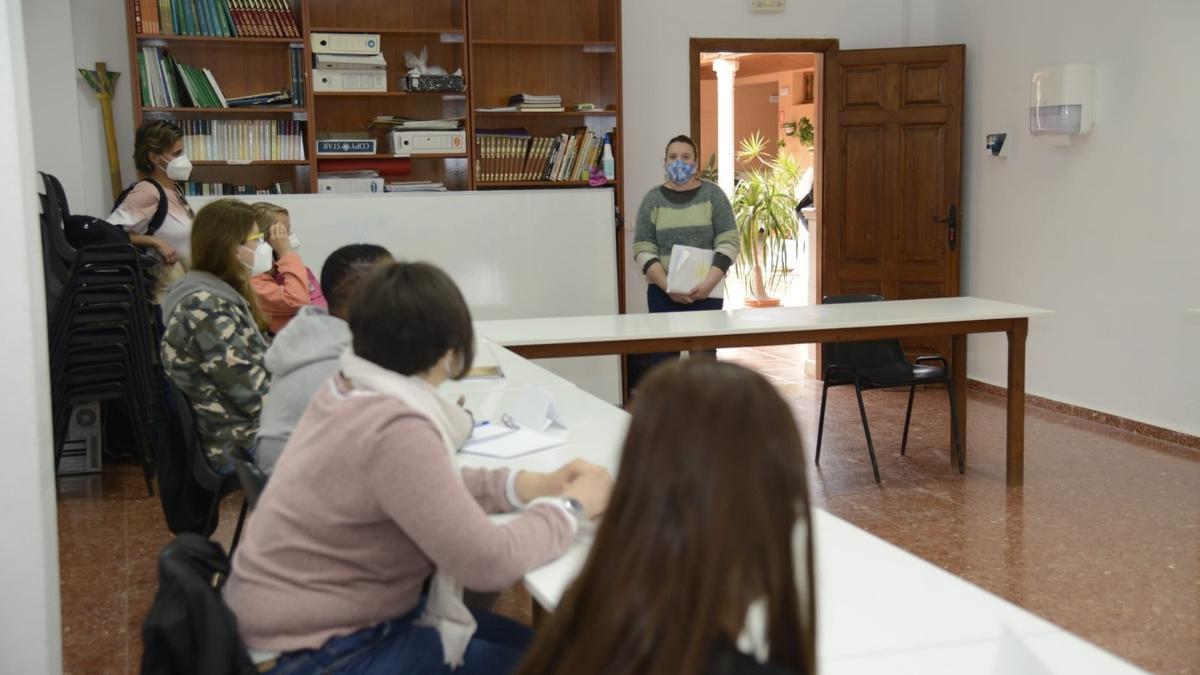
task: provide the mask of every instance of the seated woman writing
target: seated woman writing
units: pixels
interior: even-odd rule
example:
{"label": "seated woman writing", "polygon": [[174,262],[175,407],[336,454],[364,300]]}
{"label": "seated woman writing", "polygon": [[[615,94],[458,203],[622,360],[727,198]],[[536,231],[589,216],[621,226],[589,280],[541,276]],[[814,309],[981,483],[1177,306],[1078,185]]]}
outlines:
{"label": "seated woman writing", "polygon": [[517,673],[527,675],[672,674],[676,675],[807,674],[815,673],[814,606],[809,508],[800,436],[789,406],[762,376],[738,366],[704,359],[665,364],[648,376],[635,400],[617,482],[585,567],[549,619]]}
{"label": "seated woman writing", "polygon": [[[470,313],[457,287],[441,269],[422,263],[382,264],[357,286],[348,315],[354,350],[343,355],[339,372],[316,392],[281,456],[235,556],[224,596],[238,619],[240,633],[262,673],[504,673],[516,663],[530,637],[528,629],[488,613],[468,610],[461,600],[463,587],[485,592],[506,589],[526,573],[565,552],[580,521],[602,513],[612,480],[604,470],[577,460],[552,473],[458,468],[456,453],[473,431],[471,415],[436,392],[439,383],[466,375],[473,361],[474,338]],[[486,514],[520,509],[520,516],[504,524],[493,523]]]}

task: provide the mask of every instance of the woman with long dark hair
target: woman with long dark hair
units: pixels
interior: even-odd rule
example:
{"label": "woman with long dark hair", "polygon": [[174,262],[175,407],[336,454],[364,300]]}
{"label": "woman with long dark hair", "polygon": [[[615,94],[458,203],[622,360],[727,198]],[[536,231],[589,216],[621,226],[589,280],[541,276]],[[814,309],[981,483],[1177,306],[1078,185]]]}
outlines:
{"label": "woman with long dark hair", "polygon": [[799,432],[788,405],[762,376],[733,364],[704,360],[690,360],[661,367],[648,377],[635,403],[616,483],[586,565],[548,621],[517,672],[523,675],[675,674],[680,675],[728,675],[744,673],[813,673],[815,669],[814,602],[809,508]]}

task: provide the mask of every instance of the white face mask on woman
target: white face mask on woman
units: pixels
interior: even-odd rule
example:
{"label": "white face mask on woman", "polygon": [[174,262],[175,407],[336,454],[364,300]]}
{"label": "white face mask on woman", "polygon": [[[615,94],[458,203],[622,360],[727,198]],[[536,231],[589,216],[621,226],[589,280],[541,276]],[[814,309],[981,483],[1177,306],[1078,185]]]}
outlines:
{"label": "white face mask on woman", "polygon": [[241,263],[249,269],[251,276],[255,276],[270,271],[273,263],[272,249],[266,241],[258,240],[256,245],[242,244],[238,250],[238,256]]}
{"label": "white face mask on woman", "polygon": [[189,158],[186,155],[182,154],[166,163],[164,167],[165,172],[168,178],[174,181],[181,182],[186,182],[190,177],[193,167]]}

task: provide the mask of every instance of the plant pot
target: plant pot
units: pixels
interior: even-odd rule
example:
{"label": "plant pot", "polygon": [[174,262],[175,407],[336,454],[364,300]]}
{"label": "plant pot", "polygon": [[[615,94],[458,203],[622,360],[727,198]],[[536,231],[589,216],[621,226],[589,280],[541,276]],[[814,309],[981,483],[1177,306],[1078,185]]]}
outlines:
{"label": "plant pot", "polygon": [[750,307],[772,307],[779,306],[780,300],[777,298],[770,297],[766,290],[764,282],[762,269],[760,265],[756,263],[752,269],[752,274],[751,293],[745,300],[745,304]]}

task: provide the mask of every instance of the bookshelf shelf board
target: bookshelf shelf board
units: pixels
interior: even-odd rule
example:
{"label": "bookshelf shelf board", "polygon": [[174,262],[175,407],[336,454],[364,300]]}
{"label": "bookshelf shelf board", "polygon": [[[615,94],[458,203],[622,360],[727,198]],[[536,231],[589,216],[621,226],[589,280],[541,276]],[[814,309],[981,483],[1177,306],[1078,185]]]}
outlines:
{"label": "bookshelf shelf board", "polygon": [[443,28],[426,28],[388,29],[376,27],[347,27],[343,26],[333,27],[314,27],[310,27],[310,32],[362,33],[379,34],[384,36],[391,35],[430,35],[451,34],[464,35],[464,29],[455,27]]}
{"label": "bookshelf shelf board", "polygon": [[304,38],[272,37],[226,37],[156,34],[137,34],[138,41],[151,45],[155,43],[190,42],[196,42],[216,44],[259,44],[304,45]]}
{"label": "bookshelf shelf board", "polygon": [[465,98],[467,91],[459,92],[408,92],[398,91],[376,92],[358,92],[336,91],[320,91],[312,93],[317,97],[429,97],[433,96],[446,97],[454,97]]}
{"label": "bookshelf shelf board", "polygon": [[222,114],[245,115],[251,116],[259,114],[288,114],[307,113],[307,108],[261,106],[257,107],[217,108],[173,107],[142,107],[143,114],[186,114],[190,115],[199,114]]}
{"label": "bookshelf shelf board", "polygon": [[466,159],[470,156],[464,153],[426,153],[407,155],[397,154],[381,153],[374,155],[318,155],[317,160],[319,163],[325,160],[407,160],[430,159],[442,160],[445,159]]}
{"label": "bookshelf shelf board", "polygon": [[590,41],[584,40],[580,41],[568,40],[515,40],[493,39],[473,39],[470,44],[481,46],[520,46],[543,47],[591,47],[610,48],[615,54],[616,43],[612,41]]}
{"label": "bookshelf shelf board", "polygon": [[507,112],[509,111],[495,112],[474,111],[474,115],[478,117],[531,117],[535,116],[544,117],[574,117],[597,116],[613,116],[617,115],[617,111],[610,110],[580,111],[569,110],[562,112]]}
{"label": "bookshelf shelf board", "polygon": [[225,167],[258,166],[270,165],[277,166],[305,166],[309,165],[309,160],[256,160],[247,162],[238,160],[193,160],[194,166],[218,166]]}
{"label": "bookshelf shelf board", "polygon": [[[591,187],[587,181],[505,181],[491,182],[477,181],[476,186],[481,189],[488,188],[532,188],[561,187],[565,188],[576,187]],[[615,182],[611,181],[602,186],[597,187],[611,187],[615,185]]]}

